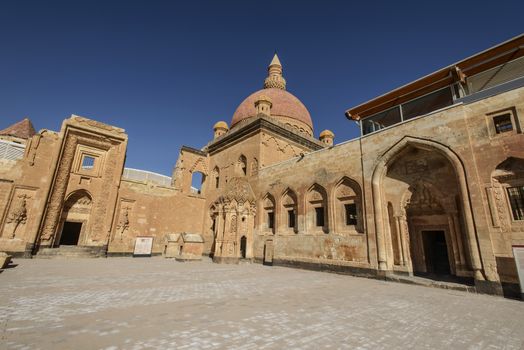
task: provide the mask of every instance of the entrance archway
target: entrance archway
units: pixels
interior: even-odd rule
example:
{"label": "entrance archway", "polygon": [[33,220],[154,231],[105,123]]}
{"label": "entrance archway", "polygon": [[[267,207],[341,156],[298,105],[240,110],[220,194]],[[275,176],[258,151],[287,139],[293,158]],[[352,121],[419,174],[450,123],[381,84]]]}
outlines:
{"label": "entrance archway", "polygon": [[[473,277],[478,280],[484,280],[476,236],[468,194],[464,169],[459,159],[449,148],[432,141],[405,137],[383,155],[375,169],[372,180],[373,198],[377,244],[377,256],[380,270],[401,271],[411,273],[428,272],[428,265],[426,259],[435,264],[429,250],[434,248],[434,239],[445,244],[449,262],[450,274],[462,277]],[[424,246],[425,232],[440,231],[445,236],[436,238],[427,238]]]}
{"label": "entrance archway", "polygon": [[62,213],[57,238],[55,241],[55,246],[64,245],[82,245],[86,240],[89,227],[89,222],[92,205],[92,199],[89,193],[85,191],[78,191],[71,194],[65,202]]}

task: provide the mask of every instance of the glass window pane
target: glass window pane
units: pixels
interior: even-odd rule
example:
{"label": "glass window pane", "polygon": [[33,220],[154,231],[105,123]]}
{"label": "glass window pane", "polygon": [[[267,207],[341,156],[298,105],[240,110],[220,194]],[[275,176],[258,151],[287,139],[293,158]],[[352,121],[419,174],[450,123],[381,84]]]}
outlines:
{"label": "glass window pane", "polygon": [[524,186],[520,186],[516,187],[512,187],[507,189],[511,207],[512,212],[514,220],[524,220]]}
{"label": "glass window pane", "polygon": [[95,158],[90,156],[84,156],[82,160],[82,169],[92,169],[94,165],[95,161]]}
{"label": "glass window pane", "polygon": [[493,117],[493,119],[496,131],[497,134],[505,132],[512,131],[513,127],[510,114],[503,114],[505,115],[501,115]]}
{"label": "glass window pane", "polygon": [[401,122],[400,111],[399,107],[397,106],[390,109],[362,120],[363,126],[362,130],[364,135],[390,126],[395,124]]}
{"label": "glass window pane", "polygon": [[421,116],[444,107],[448,106],[453,104],[453,99],[450,87],[447,87],[427,95],[406,103],[402,105],[403,119],[406,120],[419,116]]}

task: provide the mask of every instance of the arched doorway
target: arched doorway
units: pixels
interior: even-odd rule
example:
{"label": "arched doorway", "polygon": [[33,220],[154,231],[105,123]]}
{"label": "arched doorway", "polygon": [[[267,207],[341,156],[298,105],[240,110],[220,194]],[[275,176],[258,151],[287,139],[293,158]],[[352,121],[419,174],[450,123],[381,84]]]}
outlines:
{"label": "arched doorway", "polygon": [[247,240],[246,236],[242,236],[240,240],[240,250],[241,258],[245,259],[246,258],[247,246]]}
{"label": "arched doorway", "polygon": [[[405,214],[400,217],[400,221],[406,221],[408,229],[409,253],[412,269],[415,274],[430,275],[434,277],[456,275],[458,265],[459,275],[464,267],[460,257],[463,244],[462,239],[463,235],[461,231],[455,231],[455,227],[451,227],[450,223],[454,221],[453,214],[457,212],[454,205],[445,199],[444,195],[428,182],[420,180],[408,188],[401,203]],[[391,227],[392,236],[393,252],[398,240],[403,238],[397,236],[396,240],[393,234],[395,227]],[[453,259],[456,250],[457,261]],[[442,201],[448,205],[443,206]],[[399,252],[393,256],[401,255]]]}
{"label": "arched doorway", "polygon": [[66,245],[81,245],[85,242],[88,230],[89,230],[89,221],[92,205],[92,197],[85,191],[78,191],[71,194],[66,201],[63,208],[59,229],[59,236],[55,242],[55,246]]}
{"label": "arched doorway", "polygon": [[472,217],[464,168],[458,157],[447,148],[435,142],[405,137],[383,155],[374,171],[372,180],[377,244],[377,256],[380,270],[390,270],[418,274],[430,273],[440,275],[453,275],[461,277],[473,277],[478,280],[484,280],[481,266],[477,240]]}

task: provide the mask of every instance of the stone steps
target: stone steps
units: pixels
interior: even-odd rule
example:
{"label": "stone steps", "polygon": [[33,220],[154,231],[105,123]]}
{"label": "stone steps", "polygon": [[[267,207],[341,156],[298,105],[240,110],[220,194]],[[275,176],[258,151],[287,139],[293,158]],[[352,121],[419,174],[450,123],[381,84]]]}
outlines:
{"label": "stone steps", "polygon": [[101,247],[72,246],[63,245],[56,248],[43,248],[38,251],[34,258],[50,259],[59,258],[95,258],[106,257],[106,250]]}

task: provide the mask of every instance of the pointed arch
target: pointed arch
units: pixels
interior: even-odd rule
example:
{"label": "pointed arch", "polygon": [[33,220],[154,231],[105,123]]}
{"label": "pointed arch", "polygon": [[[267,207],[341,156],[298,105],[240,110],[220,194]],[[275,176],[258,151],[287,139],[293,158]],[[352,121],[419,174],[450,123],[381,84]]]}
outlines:
{"label": "pointed arch", "polygon": [[372,190],[373,204],[375,219],[375,227],[377,247],[377,254],[379,270],[388,270],[388,260],[387,247],[391,244],[389,235],[386,235],[386,223],[388,222],[387,213],[387,203],[382,190],[382,185],[389,166],[410,148],[418,149],[430,152],[435,152],[445,158],[450,164],[455,173],[459,194],[459,200],[463,212],[465,233],[470,255],[471,266],[476,280],[485,280],[482,271],[482,266],[476,233],[473,221],[473,214],[469,197],[466,173],[463,163],[457,154],[448,147],[436,141],[408,136],[405,136],[394,145],[383,153],[379,159],[374,169],[372,176]]}
{"label": "pointed arch", "polygon": [[358,182],[344,175],[336,184],[333,192],[334,196],[333,200],[334,206],[335,230],[339,233],[363,233],[364,231],[362,197],[361,187]]}
{"label": "pointed arch", "polygon": [[276,206],[275,208],[275,199],[273,195],[267,192],[262,199],[262,204],[263,214],[261,219],[263,220],[262,227],[263,230],[275,234],[276,230],[275,219]]}
{"label": "pointed arch", "polygon": [[298,223],[297,219],[298,211],[298,198],[296,193],[289,187],[283,191],[280,201],[281,205],[281,215],[280,222],[283,223],[282,228],[283,231],[298,233]]}
{"label": "pointed arch", "polygon": [[81,189],[69,194],[66,198],[64,203],[56,237],[54,244],[55,246],[64,245],[79,245],[85,243],[88,237],[90,226],[90,220],[93,203],[92,195],[87,190]]}
{"label": "pointed arch", "polygon": [[241,154],[238,159],[237,164],[237,173],[242,176],[246,176],[247,174],[247,159],[245,155]]}
{"label": "pointed arch", "polygon": [[325,188],[317,183],[315,183],[307,190],[305,198],[306,218],[306,231],[313,234],[324,233],[329,233],[328,214],[327,192]]}

